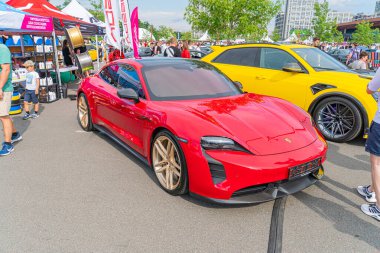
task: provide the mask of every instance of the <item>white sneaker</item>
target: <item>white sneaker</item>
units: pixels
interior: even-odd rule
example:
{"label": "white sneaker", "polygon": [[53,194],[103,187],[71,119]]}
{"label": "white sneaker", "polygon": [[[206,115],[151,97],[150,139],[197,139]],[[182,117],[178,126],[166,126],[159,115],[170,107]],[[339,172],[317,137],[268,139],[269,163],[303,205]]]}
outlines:
{"label": "white sneaker", "polygon": [[380,221],[380,208],[375,204],[363,204],[361,207],[361,209],[365,214],[374,218]]}
{"label": "white sneaker", "polygon": [[366,201],[370,203],[376,203],[376,196],[374,192],[369,195],[365,197]]}
{"label": "white sneaker", "polygon": [[376,196],[374,192],[371,192],[369,191],[370,185],[366,185],[368,186],[358,186],[357,189],[358,193],[365,198],[367,202],[372,203],[376,203]]}

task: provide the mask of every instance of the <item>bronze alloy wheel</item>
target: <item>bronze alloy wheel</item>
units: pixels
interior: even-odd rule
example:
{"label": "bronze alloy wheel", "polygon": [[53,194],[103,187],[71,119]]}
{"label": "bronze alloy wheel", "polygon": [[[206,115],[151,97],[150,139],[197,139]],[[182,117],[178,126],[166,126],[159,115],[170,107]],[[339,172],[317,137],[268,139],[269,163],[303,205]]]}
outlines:
{"label": "bronze alloy wheel", "polygon": [[77,103],[78,111],[78,121],[81,126],[83,130],[88,131],[88,132],[93,130],[93,127],[91,115],[90,108],[87,101],[86,97],[82,92],[78,97],[78,105]]}
{"label": "bronze alloy wheel", "polygon": [[155,173],[162,187],[168,191],[172,191],[176,190],[179,186],[181,182],[181,174],[183,171],[181,165],[181,161],[179,151],[176,146],[171,139],[164,135],[162,135],[155,139],[153,145],[152,162]]}
{"label": "bronze alloy wheel", "polygon": [[89,123],[89,119],[88,106],[86,100],[84,96],[80,96],[78,104],[78,114],[80,123],[83,129],[89,128],[88,127]]}

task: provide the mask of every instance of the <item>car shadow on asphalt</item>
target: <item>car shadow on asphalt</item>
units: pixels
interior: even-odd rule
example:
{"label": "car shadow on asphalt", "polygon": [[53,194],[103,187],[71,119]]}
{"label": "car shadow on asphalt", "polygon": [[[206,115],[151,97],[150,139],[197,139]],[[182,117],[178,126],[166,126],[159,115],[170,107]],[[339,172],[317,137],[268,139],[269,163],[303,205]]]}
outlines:
{"label": "car shadow on asphalt", "polygon": [[[346,168],[352,170],[359,170],[368,171],[370,166],[369,159],[369,155],[367,159],[367,162],[365,158],[367,156],[363,155],[362,155],[358,158],[355,156],[354,158],[350,156],[344,154],[340,152],[340,148],[337,144],[333,143],[329,143],[328,148],[329,149],[328,154],[328,161],[338,166]],[[364,150],[364,146],[363,144],[363,148]]]}
{"label": "car shadow on asphalt", "polygon": [[[316,197],[305,192],[300,192],[293,195],[296,198],[306,206],[310,208],[320,216],[325,219],[333,223],[335,229],[343,233],[351,236],[368,244],[369,245],[374,247],[378,250],[380,250],[379,227],[372,224],[363,219],[367,216],[364,214],[360,214],[364,217],[362,219],[353,213],[347,210],[344,206],[340,205],[335,202],[322,198]],[[356,207],[360,209],[360,206],[356,205]],[[369,219],[371,217],[366,217]]]}
{"label": "car shadow on asphalt", "polygon": [[362,146],[364,148],[366,141],[367,140],[361,137],[363,136],[360,136],[351,141],[347,142],[348,145],[358,146]]}
{"label": "car shadow on asphalt", "polygon": [[[139,159],[127,150],[111,139],[107,136],[97,131],[93,131],[96,135],[105,141],[127,157],[130,160],[140,167],[147,175],[156,185],[158,189],[163,191],[151,167]],[[253,206],[260,205],[258,204],[230,205],[217,204],[208,202],[204,200],[199,199],[189,195],[190,194],[186,194],[179,197],[193,204],[203,207],[216,209],[231,208],[240,208]]]}

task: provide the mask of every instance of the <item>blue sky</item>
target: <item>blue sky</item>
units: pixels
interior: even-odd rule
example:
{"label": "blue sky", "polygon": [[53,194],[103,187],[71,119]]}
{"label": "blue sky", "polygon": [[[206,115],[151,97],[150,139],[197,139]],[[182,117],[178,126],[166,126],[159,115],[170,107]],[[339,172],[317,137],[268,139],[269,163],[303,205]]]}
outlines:
{"label": "blue sky", "polygon": [[[139,6],[139,15],[140,19],[151,22],[154,26],[164,25],[172,27],[176,30],[183,31],[190,30],[190,27],[183,18],[184,11],[189,0],[129,0],[130,5],[132,10],[135,6]],[[330,4],[330,9],[340,11],[349,11],[353,13],[363,12],[371,15],[374,11],[376,0],[328,0]],[[89,7],[88,0],[77,0],[86,7]],[[56,5],[61,4],[63,0],[52,0],[51,2]],[[5,2],[5,0],[0,0],[1,1]]]}

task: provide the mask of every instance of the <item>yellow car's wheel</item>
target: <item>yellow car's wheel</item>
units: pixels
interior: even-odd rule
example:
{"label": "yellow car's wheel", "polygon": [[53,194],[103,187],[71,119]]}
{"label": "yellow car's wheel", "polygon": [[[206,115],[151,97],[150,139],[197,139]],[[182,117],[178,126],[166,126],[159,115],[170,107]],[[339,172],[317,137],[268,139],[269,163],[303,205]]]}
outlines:
{"label": "yellow car's wheel", "polygon": [[330,97],[323,100],[318,104],[313,113],[313,118],[316,123],[316,125],[319,130],[324,136],[328,140],[336,142],[346,142],[351,140],[355,138],[359,135],[362,130],[363,126],[363,122],[360,110],[358,108],[354,103],[349,100],[345,98],[339,97]]}

